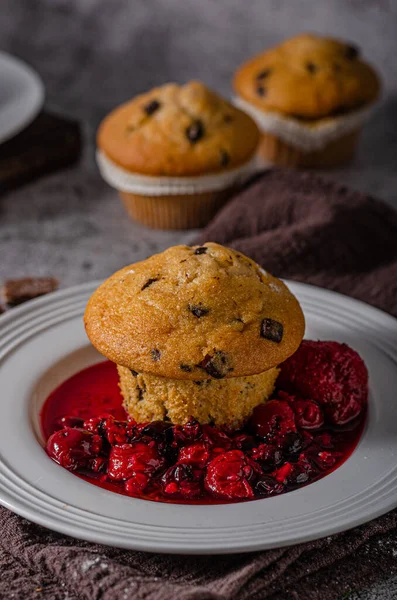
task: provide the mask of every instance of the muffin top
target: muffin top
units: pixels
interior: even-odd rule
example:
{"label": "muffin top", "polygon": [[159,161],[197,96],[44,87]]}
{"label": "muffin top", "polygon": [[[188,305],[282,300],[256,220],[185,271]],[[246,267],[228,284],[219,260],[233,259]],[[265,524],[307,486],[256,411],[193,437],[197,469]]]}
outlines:
{"label": "muffin top", "polygon": [[262,109],[281,113],[300,119],[317,119],[329,116],[335,116],[363,106],[375,100],[379,93],[380,83],[377,75],[373,69],[361,59],[359,49],[354,45],[329,38],[308,34],[303,34],[288,40],[280,45],[270,49],[252,59],[240,67],[234,78],[234,89],[243,99]]}
{"label": "muffin top", "polygon": [[253,261],[240,253],[214,243],[207,243],[203,246],[176,246],[143,261],[123,268],[108,279],[95,291],[88,303],[85,314],[86,331],[93,345],[105,356],[116,363],[140,373],[145,372],[171,378],[196,380],[253,375],[274,367],[293,354],[301,342],[304,332],[304,317],[298,301],[281,281],[267,273]]}
{"label": "muffin top", "polygon": [[258,145],[259,133],[256,125],[250,117],[210,90],[200,82],[193,81],[181,86],[170,83],[154,89],[133,99],[117,108],[106,117],[99,127],[97,138],[98,146],[108,158],[125,169],[134,173],[158,176],[192,176],[220,172],[240,166],[252,158]]}

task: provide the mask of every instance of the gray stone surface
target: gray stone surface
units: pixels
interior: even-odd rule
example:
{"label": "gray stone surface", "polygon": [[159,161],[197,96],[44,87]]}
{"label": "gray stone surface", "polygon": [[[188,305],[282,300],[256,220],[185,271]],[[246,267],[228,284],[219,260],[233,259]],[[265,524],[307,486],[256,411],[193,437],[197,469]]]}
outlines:
{"label": "gray stone surface", "polygon": [[[235,66],[265,47],[299,31],[313,31],[349,39],[363,47],[365,53],[382,73],[385,91],[380,107],[363,135],[357,159],[351,167],[330,171],[329,176],[376,195],[397,206],[397,2],[391,0],[186,0],[0,0],[0,49],[11,52],[31,63],[41,75],[46,85],[48,107],[81,120],[85,125],[85,156],[80,166],[43,179],[0,198],[0,279],[13,276],[50,274],[59,277],[63,287],[108,275],[125,264],[145,257],[172,244],[189,241],[195,232],[163,232],[146,230],[128,220],[114,192],[100,180],[93,159],[95,129],[102,116],[116,104],[148,88],[170,80],[182,82],[197,77],[226,95],[230,95],[230,80]],[[397,597],[397,578],[366,592],[351,596],[351,600],[385,600]]]}

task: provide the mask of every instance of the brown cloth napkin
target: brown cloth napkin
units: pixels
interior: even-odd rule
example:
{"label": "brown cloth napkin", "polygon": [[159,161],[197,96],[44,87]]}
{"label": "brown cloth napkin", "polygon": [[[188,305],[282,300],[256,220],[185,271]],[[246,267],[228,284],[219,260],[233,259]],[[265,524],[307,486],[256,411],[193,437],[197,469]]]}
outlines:
{"label": "brown cloth napkin", "polygon": [[[119,600],[330,600],[349,597],[352,591],[361,589],[379,578],[385,579],[397,570],[397,511],[350,531],[298,546],[249,554],[203,557],[162,555],[120,550],[78,541],[52,532],[28,522],[5,509],[0,509],[0,598],[68,600],[86,599]],[[228,244],[245,252],[275,274],[332,288],[354,296],[397,315],[397,213],[380,202],[309,174],[277,171],[265,174],[231,201],[200,235],[199,242],[211,240]]]}
{"label": "brown cloth napkin", "polygon": [[76,121],[45,112],[41,112],[29,126],[14,137],[0,145],[0,194],[10,189],[15,188],[31,180],[65,167],[70,166],[78,161],[81,153],[81,137],[80,126]]}

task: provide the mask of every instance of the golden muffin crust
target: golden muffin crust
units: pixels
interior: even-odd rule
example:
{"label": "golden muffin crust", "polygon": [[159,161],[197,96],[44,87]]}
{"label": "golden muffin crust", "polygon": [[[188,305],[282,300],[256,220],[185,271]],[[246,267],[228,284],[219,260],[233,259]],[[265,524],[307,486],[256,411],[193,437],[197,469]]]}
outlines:
{"label": "golden muffin crust", "polygon": [[164,377],[193,380],[243,376],[257,374],[276,366],[296,351],[304,335],[304,318],[299,303],[284,283],[264,271],[253,261],[240,253],[214,243],[206,243],[203,247],[176,246],[143,261],[123,268],[108,279],[95,291],[88,303],[85,314],[86,331],[93,345],[105,356],[116,363],[142,373],[150,373]]}
{"label": "golden muffin crust", "polygon": [[117,108],[106,117],[99,127],[97,142],[100,149],[114,162],[129,171],[141,174],[160,176],[192,176],[220,172],[240,166],[253,157],[259,140],[259,133],[256,125],[250,117],[210,90],[200,82],[193,81],[181,86],[170,83],[154,89],[133,99]]}
{"label": "golden muffin crust", "polygon": [[192,417],[201,423],[212,423],[218,426],[228,426],[232,428],[237,428],[250,416],[254,408],[268,399],[272,394],[279,370],[274,368],[260,374],[246,377],[236,377],[224,380],[204,380],[190,381],[176,380],[149,374],[138,374],[125,367],[118,366],[121,392],[124,398],[124,406],[127,412],[138,422],[149,422],[157,420],[168,420],[175,424],[184,424]]}
{"label": "golden muffin crust", "polygon": [[380,90],[379,78],[373,68],[360,58],[360,51],[356,46],[330,38],[307,34],[303,34],[288,40],[280,45],[270,49],[248,61],[238,69],[233,80],[234,88],[241,97],[261,109],[282,113],[293,117],[305,119],[317,119],[343,113],[363,106],[375,100]]}

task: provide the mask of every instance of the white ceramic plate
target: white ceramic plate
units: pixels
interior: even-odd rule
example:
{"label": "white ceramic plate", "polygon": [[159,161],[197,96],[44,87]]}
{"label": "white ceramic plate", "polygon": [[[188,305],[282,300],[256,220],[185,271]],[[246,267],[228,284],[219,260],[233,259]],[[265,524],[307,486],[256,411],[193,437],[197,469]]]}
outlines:
{"label": "white ceramic plate", "polygon": [[63,533],[95,542],[139,550],[178,553],[225,553],[251,551],[297,543],[331,534],[355,526],[378,516],[397,506],[397,320],[364,304],[334,293],[297,283],[289,284],[303,306],[307,322],[306,338],[329,339],[347,342],[363,356],[370,373],[369,417],[365,431],[356,450],[342,466],[326,477],[304,488],[278,497],[238,504],[202,506],[164,504],[125,497],[97,487],[78,478],[52,462],[44,452],[38,424],[38,413],[48,393],[68,376],[101,359],[86,339],[82,319],[85,303],[97,284],[91,283],[55,293],[11,311],[0,319],[0,379],[1,401],[0,432],[0,503],[34,522]]}
{"label": "white ceramic plate", "polygon": [[0,52],[0,144],[15,135],[27,126],[35,118],[42,106],[44,101],[44,88],[41,80],[34,70],[28,65],[16,58],[3,52]]}

